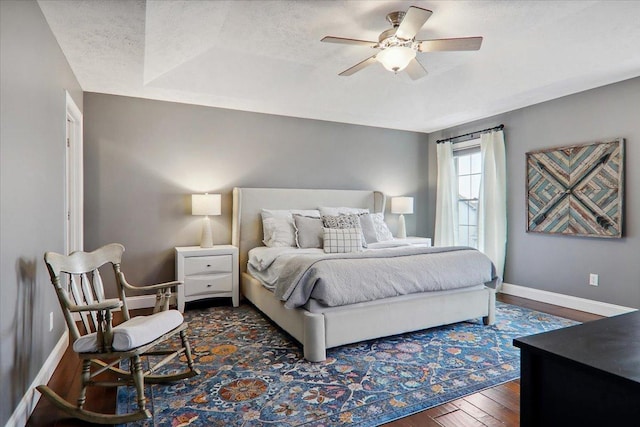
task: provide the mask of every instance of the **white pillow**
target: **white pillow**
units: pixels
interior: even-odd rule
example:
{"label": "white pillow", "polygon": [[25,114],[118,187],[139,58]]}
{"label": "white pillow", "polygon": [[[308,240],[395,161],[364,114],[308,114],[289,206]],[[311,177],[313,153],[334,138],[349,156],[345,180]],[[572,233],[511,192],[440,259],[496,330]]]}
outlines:
{"label": "white pillow", "polygon": [[332,228],[324,228],[324,238],[323,240],[325,253],[341,253],[362,252],[362,232],[360,228],[346,228],[342,229]]}
{"label": "white pillow", "polygon": [[[127,351],[148,343],[154,340],[182,324],[184,319],[181,313],[176,310],[168,310],[145,316],[138,316],[130,319],[113,328],[113,339],[112,346],[115,351]],[[98,351],[97,333],[95,332],[90,334],[83,336],[73,343],[73,350],[79,353]]]}
{"label": "white pillow", "polygon": [[355,214],[357,215],[369,213],[369,209],[354,208],[346,207],[320,207],[319,210],[321,216],[337,216],[347,214]]}
{"label": "white pillow", "polygon": [[288,247],[295,246],[295,234],[292,223],[286,218],[271,217],[269,218],[263,219],[263,226],[264,238],[263,243],[268,247]]}
{"label": "white pillow", "polygon": [[318,210],[299,210],[295,209],[289,210],[278,210],[262,209],[261,213],[263,225],[263,243],[269,247],[275,247],[296,246],[294,225],[292,213],[311,217],[320,218],[320,214]]}
{"label": "white pillow", "polygon": [[384,220],[384,213],[375,213],[370,215],[373,220],[376,236],[378,242],[382,242],[390,240],[393,240],[393,236]]}
{"label": "white pillow", "polygon": [[363,214],[358,216],[361,228],[362,228],[364,239],[367,245],[371,243],[375,243],[378,242],[378,239],[373,218],[372,218],[371,214]]}

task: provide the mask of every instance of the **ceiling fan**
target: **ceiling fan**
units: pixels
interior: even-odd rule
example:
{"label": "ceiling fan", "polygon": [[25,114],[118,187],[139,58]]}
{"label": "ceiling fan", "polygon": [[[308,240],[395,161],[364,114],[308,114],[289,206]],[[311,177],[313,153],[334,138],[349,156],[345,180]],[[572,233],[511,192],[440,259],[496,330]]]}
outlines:
{"label": "ceiling fan", "polygon": [[386,69],[395,73],[405,70],[414,81],[427,75],[427,71],[416,59],[416,53],[421,52],[450,51],[466,51],[479,50],[482,42],[482,37],[471,37],[428,40],[415,40],[416,34],[432,14],[432,11],[411,5],[406,12],[398,11],[390,13],[385,17],[393,28],[383,31],[378,38],[378,42],[330,36],[325,37],[320,41],[325,42],[364,46],[381,50],[374,55],[347,69],[338,75],[343,76],[349,76],[376,62],[380,62]]}

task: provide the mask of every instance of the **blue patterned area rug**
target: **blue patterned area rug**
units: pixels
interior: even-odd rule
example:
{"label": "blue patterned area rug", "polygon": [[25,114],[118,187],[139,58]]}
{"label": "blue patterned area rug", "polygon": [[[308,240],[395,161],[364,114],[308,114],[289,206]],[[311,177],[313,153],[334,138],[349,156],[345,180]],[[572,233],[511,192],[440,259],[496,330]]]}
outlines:
{"label": "blue patterned area rug", "polygon": [[[147,385],[146,394],[154,419],[132,425],[145,426],[343,426],[376,426],[514,379],[519,378],[519,350],[511,345],[513,338],[569,326],[576,322],[511,305],[497,303],[497,323],[491,326],[483,326],[482,319],[329,349],[326,362],[312,363],[303,360],[301,350],[294,340],[260,314],[252,305],[242,305],[238,308],[214,307],[187,311],[185,315],[190,324],[189,334],[195,362],[202,375],[170,385]],[[118,412],[127,412],[135,408],[135,390],[131,387],[120,387],[118,394]]]}

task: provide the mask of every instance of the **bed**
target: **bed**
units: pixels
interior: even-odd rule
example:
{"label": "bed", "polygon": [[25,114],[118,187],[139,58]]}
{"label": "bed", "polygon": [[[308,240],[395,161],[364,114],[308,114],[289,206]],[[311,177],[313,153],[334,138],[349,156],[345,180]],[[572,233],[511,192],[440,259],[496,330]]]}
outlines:
{"label": "bed", "polygon": [[305,359],[316,362],[325,360],[327,349],[351,343],[454,323],[471,319],[482,318],[485,325],[494,324],[495,310],[495,287],[482,285],[467,288],[396,296],[383,299],[312,311],[302,308],[289,309],[256,279],[247,272],[248,253],[252,249],[262,245],[263,235],[261,213],[262,209],[316,209],[320,206],[344,206],[367,209],[373,212],[385,212],[385,195],[376,191],[255,188],[233,188],[232,244],[239,248],[241,294],[269,318],[302,344]]}

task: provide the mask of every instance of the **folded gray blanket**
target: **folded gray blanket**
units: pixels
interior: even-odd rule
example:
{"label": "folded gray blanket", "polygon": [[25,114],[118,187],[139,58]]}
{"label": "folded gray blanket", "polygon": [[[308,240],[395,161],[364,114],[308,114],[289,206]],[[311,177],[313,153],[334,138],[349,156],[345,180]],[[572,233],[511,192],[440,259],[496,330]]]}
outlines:
{"label": "folded gray blanket", "polygon": [[285,307],[292,308],[303,306],[311,298],[327,306],[338,306],[421,292],[456,289],[500,281],[489,258],[477,250],[466,247],[420,247],[415,246],[344,254],[304,255],[293,258],[285,264],[275,287],[275,296],[285,302]]}

